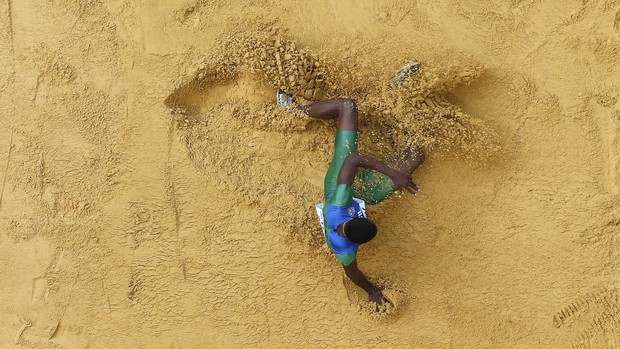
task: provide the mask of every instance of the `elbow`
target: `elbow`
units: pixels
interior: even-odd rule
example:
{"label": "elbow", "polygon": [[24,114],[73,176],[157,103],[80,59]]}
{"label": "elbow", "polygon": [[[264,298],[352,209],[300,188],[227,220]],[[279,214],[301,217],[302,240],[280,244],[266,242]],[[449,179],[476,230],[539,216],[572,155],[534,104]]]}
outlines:
{"label": "elbow", "polygon": [[341,113],[342,112],[356,112],[357,110],[357,104],[355,100],[354,99],[346,98],[341,98],[343,99],[339,99],[340,105],[339,105]]}
{"label": "elbow", "polygon": [[361,154],[358,152],[350,152],[352,153],[348,154],[345,160],[345,162],[351,163],[354,164],[359,164],[361,160]]}

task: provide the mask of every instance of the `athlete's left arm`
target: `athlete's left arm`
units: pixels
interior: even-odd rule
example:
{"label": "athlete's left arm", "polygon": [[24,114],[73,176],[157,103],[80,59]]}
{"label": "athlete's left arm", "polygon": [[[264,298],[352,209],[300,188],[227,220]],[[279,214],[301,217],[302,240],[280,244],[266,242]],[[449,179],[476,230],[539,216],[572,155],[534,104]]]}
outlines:
{"label": "athlete's left arm", "polygon": [[370,156],[356,152],[352,152],[347,156],[339,173],[338,178],[338,184],[353,184],[353,183],[357,169],[361,167],[378,171],[390,177],[396,186],[400,188],[405,189],[414,194],[418,189],[416,185],[409,176],[388,166],[388,165]]}

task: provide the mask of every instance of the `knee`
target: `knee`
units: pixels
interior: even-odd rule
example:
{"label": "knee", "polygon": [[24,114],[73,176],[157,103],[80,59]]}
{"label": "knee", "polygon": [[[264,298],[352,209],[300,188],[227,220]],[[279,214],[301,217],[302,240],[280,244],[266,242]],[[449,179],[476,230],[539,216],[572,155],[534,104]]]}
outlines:
{"label": "knee", "polygon": [[358,130],[358,117],[357,106],[356,102],[352,99],[338,99],[338,114],[339,126],[338,126],[340,130]]}
{"label": "knee", "polygon": [[342,98],[344,99],[340,99],[340,105],[341,111],[352,112],[357,113],[357,104],[355,100],[354,99],[346,98]]}

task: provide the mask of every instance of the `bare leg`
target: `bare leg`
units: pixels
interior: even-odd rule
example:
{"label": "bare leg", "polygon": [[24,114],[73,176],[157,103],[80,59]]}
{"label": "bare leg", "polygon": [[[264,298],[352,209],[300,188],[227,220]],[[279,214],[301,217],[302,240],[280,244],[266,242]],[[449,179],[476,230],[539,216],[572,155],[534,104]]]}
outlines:
{"label": "bare leg", "polygon": [[311,117],[325,120],[338,118],[338,130],[343,130],[358,131],[358,115],[357,106],[354,100],[350,99],[333,99],[314,103],[304,106],[295,106],[295,109],[299,110]]}
{"label": "bare leg", "polygon": [[422,147],[418,145],[415,145],[410,148],[405,150],[398,158],[391,162],[393,167],[403,173],[410,175],[425,161],[425,154]]}
{"label": "bare leg", "polygon": [[[332,99],[318,102],[303,106],[296,105],[294,108],[313,118],[326,120],[338,118],[338,130],[349,130],[358,131],[358,115],[357,106],[354,100],[350,99]],[[391,163],[393,167],[402,172],[410,175],[425,161],[425,154],[421,146],[414,146],[409,149],[405,150],[398,158],[394,159]]]}

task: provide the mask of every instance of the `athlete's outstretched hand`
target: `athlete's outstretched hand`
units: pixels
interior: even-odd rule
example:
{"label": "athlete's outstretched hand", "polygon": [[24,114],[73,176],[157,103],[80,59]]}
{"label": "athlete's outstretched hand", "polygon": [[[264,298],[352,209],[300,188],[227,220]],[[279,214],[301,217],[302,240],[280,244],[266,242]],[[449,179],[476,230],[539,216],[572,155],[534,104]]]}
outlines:
{"label": "athlete's outstretched hand", "polygon": [[386,297],[385,297],[380,289],[376,289],[376,290],[369,293],[369,301],[374,303],[375,307],[375,311],[380,311],[383,305],[384,306],[393,306],[392,302]]}
{"label": "athlete's outstretched hand", "polygon": [[418,190],[417,186],[408,175],[405,174],[394,169],[389,175],[392,180],[396,186],[402,190],[406,190],[415,195]]}

